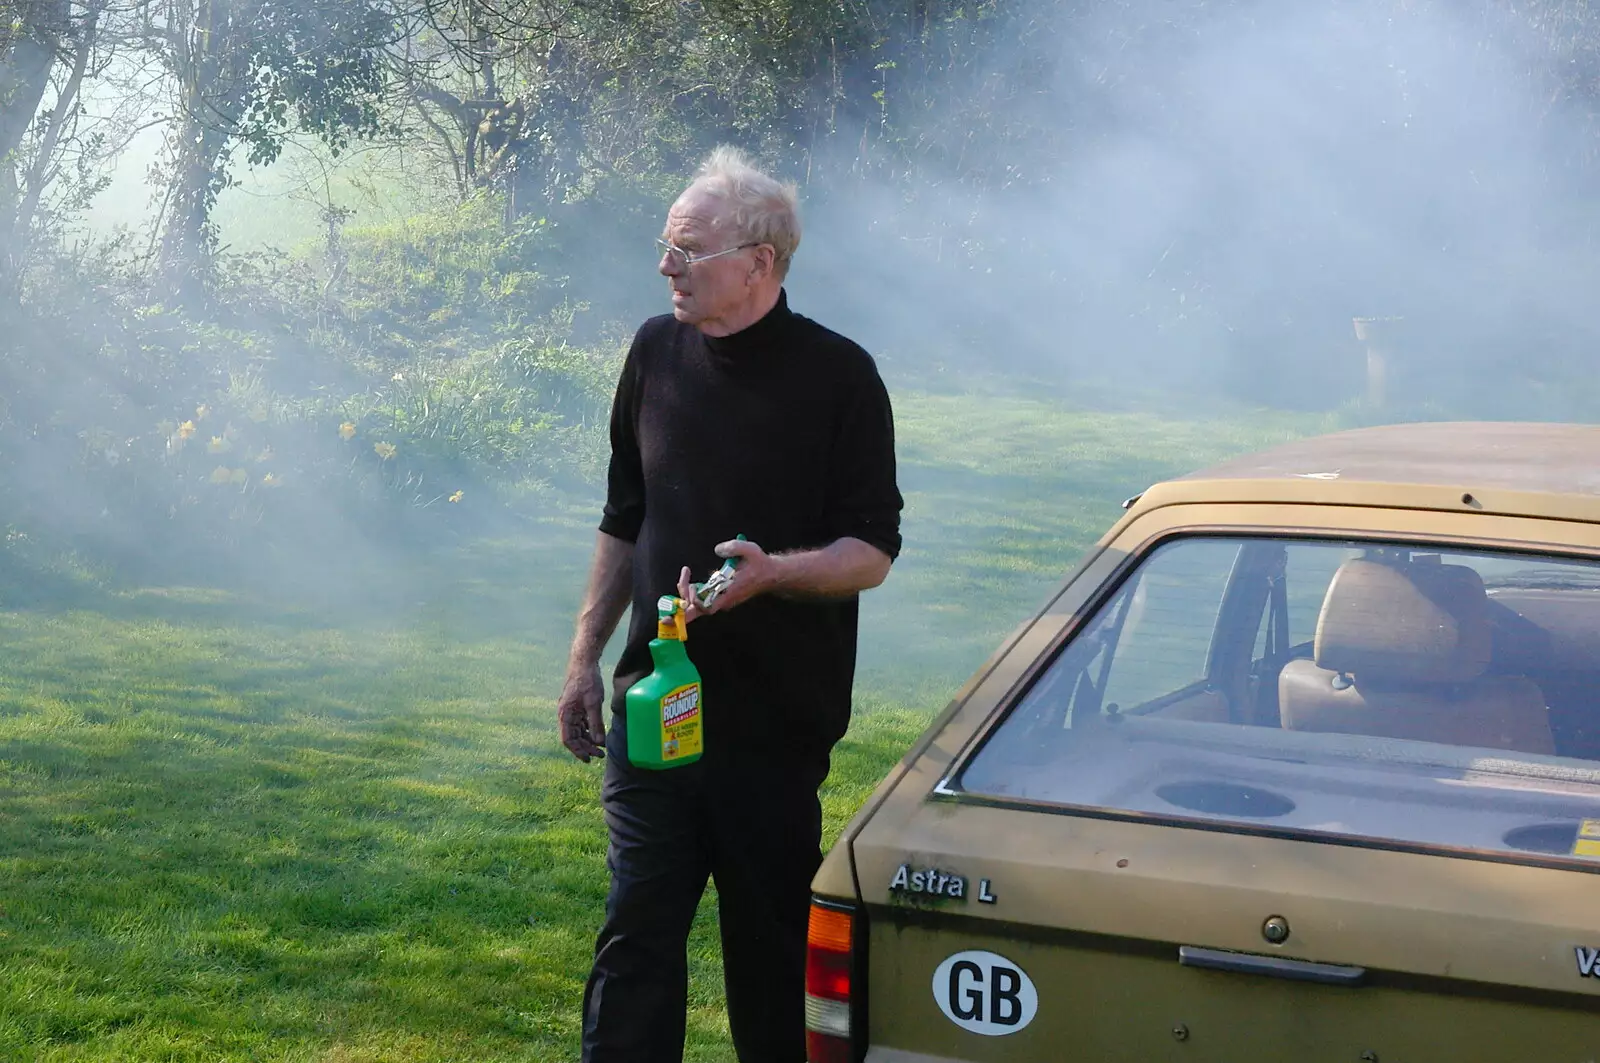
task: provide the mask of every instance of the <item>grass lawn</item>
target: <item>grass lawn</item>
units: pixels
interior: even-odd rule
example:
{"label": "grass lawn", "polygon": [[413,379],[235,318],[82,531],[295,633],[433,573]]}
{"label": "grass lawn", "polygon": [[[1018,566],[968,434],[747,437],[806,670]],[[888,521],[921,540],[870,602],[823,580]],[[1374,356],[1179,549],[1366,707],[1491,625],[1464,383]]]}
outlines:
{"label": "grass lawn", "polygon": [[[596,802],[599,768],[575,763],[556,744],[551,710],[592,534],[591,513],[584,506],[513,541],[481,542],[406,574],[405,608],[267,603],[208,588],[112,588],[0,611],[0,1059],[63,1060],[566,1060],[576,1057],[578,1001],[605,895],[604,836]],[[1038,400],[901,394],[897,402],[908,549],[887,586],[864,599],[858,714],[825,791],[829,838],[996,640],[1041,601],[1082,549],[1118,514],[1117,502],[1159,477],[1325,425],[1319,420],[1264,413],[1176,423],[1138,414],[1078,414]],[[713,907],[703,906],[691,942],[690,1059],[728,1060]]]}

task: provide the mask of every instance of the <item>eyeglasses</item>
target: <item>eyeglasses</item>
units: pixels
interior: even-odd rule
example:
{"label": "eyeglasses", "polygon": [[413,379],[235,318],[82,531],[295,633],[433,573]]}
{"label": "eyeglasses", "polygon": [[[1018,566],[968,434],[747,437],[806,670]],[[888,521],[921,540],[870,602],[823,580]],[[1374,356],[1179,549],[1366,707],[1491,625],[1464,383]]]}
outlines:
{"label": "eyeglasses", "polygon": [[726,256],[751,247],[760,246],[760,242],[748,242],[717,252],[706,254],[695,254],[685,250],[663,239],[659,238],[655,241],[659,254],[669,257],[676,269],[685,272],[695,264]]}

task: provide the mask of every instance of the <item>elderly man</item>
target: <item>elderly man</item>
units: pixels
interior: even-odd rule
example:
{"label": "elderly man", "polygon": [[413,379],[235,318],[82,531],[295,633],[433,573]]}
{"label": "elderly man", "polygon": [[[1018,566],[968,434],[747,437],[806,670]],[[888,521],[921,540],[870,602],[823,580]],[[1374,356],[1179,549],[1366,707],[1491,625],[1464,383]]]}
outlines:
{"label": "elderly man", "polygon": [[[849,720],[856,645],[857,594],[882,583],[900,546],[891,408],[872,358],[857,345],[789,309],[782,284],[800,237],[795,191],[750,167],[738,152],[723,147],[712,154],[667,215],[658,270],[670,283],[673,313],[646,321],[635,337],[621,374],[612,412],[608,494],[558,710],[563,743],[581,760],[605,756],[602,800],[609,832],[610,894],[584,999],[582,1058],[593,1063],[681,1060],[685,1027],[688,931],[709,875],[717,886],[729,1020],[737,1057],[747,1063],[801,1063],[804,1059],[803,978],[809,883],[820,861],[820,786]],[[634,767],[627,760],[623,694],[652,668],[647,646],[656,629],[655,599],[673,591],[693,603],[691,579],[729,557],[741,559],[736,576],[709,608],[691,604],[689,652],[703,679],[705,754],[694,764],[659,771]],[[613,684],[611,727],[602,740],[600,652],[630,603],[632,620]]]}

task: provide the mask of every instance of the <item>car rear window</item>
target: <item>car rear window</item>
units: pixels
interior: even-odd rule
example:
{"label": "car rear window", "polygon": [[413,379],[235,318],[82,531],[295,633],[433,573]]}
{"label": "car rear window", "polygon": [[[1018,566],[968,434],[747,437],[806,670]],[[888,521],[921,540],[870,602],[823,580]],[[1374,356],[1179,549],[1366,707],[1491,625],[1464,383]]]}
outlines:
{"label": "car rear window", "polygon": [[1198,537],[1173,540],[1154,549],[1076,632],[961,769],[951,786],[967,794],[1081,810],[1252,825],[1262,830],[1589,862],[1600,868],[1600,564],[1582,559],[1330,540]]}

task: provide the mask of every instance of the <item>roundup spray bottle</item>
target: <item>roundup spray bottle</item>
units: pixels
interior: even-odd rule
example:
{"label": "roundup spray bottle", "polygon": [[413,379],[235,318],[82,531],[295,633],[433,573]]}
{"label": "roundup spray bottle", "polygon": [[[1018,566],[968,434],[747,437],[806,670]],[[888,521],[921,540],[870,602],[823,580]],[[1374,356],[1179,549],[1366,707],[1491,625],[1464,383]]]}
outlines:
{"label": "roundup spray bottle", "polygon": [[[687,630],[683,599],[668,595],[658,599],[658,634],[648,645],[655,667],[651,674],[631,687],[626,694],[627,751],[630,763],[640,768],[663,769],[692,763],[701,757],[704,744],[701,677],[686,652]],[[739,565],[739,558],[731,558],[703,584],[695,584],[692,590],[702,606],[709,607],[727,587]]]}
{"label": "roundup spray bottle", "polygon": [[648,644],[655,667],[653,672],[630,688],[626,695],[627,753],[633,766],[649,769],[666,769],[692,763],[701,757],[703,746],[701,677],[686,653],[687,628],[683,600],[673,596],[662,596],[658,601],[658,636]]}

